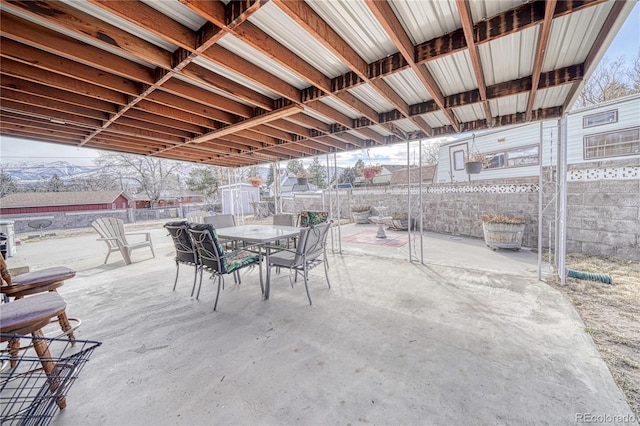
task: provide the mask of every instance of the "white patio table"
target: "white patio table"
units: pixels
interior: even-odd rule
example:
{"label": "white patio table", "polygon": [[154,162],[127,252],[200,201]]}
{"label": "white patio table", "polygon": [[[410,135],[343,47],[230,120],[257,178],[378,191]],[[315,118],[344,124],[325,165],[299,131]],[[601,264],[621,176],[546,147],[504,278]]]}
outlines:
{"label": "white patio table", "polygon": [[292,237],[298,236],[300,232],[300,228],[290,226],[270,225],[262,225],[257,224],[253,225],[244,225],[222,228],[215,228],[219,237],[231,240],[241,241],[257,245],[261,251],[264,247],[265,257],[265,262],[267,266],[264,298],[269,300],[270,286],[270,269],[268,266],[271,249],[268,244],[279,240],[285,240]]}

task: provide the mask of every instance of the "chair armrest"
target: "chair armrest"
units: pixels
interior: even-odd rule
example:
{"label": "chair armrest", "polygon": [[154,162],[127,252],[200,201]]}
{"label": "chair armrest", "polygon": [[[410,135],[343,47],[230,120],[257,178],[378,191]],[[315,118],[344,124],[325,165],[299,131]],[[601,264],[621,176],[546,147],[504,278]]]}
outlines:
{"label": "chair armrest", "polygon": [[96,239],[96,241],[118,241],[118,238],[114,237],[104,237]]}
{"label": "chair armrest", "polygon": [[127,235],[143,235],[150,236],[150,232],[128,232],[124,234]]}
{"label": "chair armrest", "polygon": [[285,251],[293,253],[297,253],[296,249],[287,248],[283,246],[279,245],[266,245],[263,247],[270,249],[272,254],[276,252],[280,252]]}
{"label": "chair armrest", "polygon": [[138,235],[144,235],[146,240],[146,241],[150,241],[151,235],[150,237],[150,232],[146,232],[140,231],[142,232],[133,232],[125,233],[125,236]]}

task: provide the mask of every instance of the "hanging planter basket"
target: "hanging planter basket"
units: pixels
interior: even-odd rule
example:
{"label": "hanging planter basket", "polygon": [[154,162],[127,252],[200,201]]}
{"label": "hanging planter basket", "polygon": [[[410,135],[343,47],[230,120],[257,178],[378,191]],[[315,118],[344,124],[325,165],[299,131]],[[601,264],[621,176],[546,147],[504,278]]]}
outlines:
{"label": "hanging planter basket", "polygon": [[478,174],[480,173],[482,169],[483,163],[482,161],[469,161],[464,164],[465,170],[467,174]]}

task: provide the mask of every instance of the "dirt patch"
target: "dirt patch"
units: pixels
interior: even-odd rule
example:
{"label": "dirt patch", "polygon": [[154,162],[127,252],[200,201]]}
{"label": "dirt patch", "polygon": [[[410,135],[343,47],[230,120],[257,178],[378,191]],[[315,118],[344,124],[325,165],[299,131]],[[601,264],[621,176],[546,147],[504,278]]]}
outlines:
{"label": "dirt patch", "polygon": [[567,278],[565,286],[560,286],[559,279],[553,280],[552,284],[567,296],[574,306],[585,324],[586,330],[592,337],[602,357],[607,364],[616,383],[624,393],[628,402],[636,417],[640,419],[640,263],[614,259],[609,259],[580,255],[568,255],[567,260],[567,267],[574,270],[593,273],[608,274],[613,278],[613,284],[605,284],[601,282],[572,278]]}

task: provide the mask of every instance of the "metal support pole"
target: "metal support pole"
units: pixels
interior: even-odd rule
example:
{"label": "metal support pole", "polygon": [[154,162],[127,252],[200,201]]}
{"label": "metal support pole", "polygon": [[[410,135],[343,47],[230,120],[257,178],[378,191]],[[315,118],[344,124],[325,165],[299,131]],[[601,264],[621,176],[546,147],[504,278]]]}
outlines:
{"label": "metal support pole", "polygon": [[558,273],[563,287],[566,283],[566,244],[567,240],[566,236],[567,206],[567,117],[565,113],[561,120],[560,147],[558,152],[559,160],[558,176],[559,188],[559,219],[558,228],[559,226],[558,251],[557,255],[558,261]]}
{"label": "metal support pole", "polygon": [[538,251],[537,255],[538,265],[538,279],[542,281],[542,246],[543,224],[543,187],[544,183],[543,174],[544,169],[543,166],[543,123],[541,120],[540,125],[539,157],[539,167],[538,212]]}
{"label": "metal support pole", "polygon": [[[424,264],[423,227],[423,210],[424,212],[423,203],[423,175],[422,152],[422,139],[420,139],[419,144],[419,215],[420,227],[419,225],[420,233],[420,248],[421,264],[425,265]],[[409,228],[411,231],[411,219],[409,219]]]}
{"label": "metal support pole", "polygon": [[[338,220],[337,233],[338,235],[338,252],[342,254],[341,239],[341,208],[337,178],[336,180],[336,194],[337,198]],[[335,150],[333,153],[334,167],[334,175],[337,177],[337,158]]]}
{"label": "metal support pole", "polygon": [[[411,218],[411,197],[410,193],[411,188],[410,187],[411,183],[410,174],[410,143],[411,142],[407,141],[407,212],[408,222]],[[411,236],[410,225],[408,228],[408,234],[409,258],[409,262],[412,262]]]}

